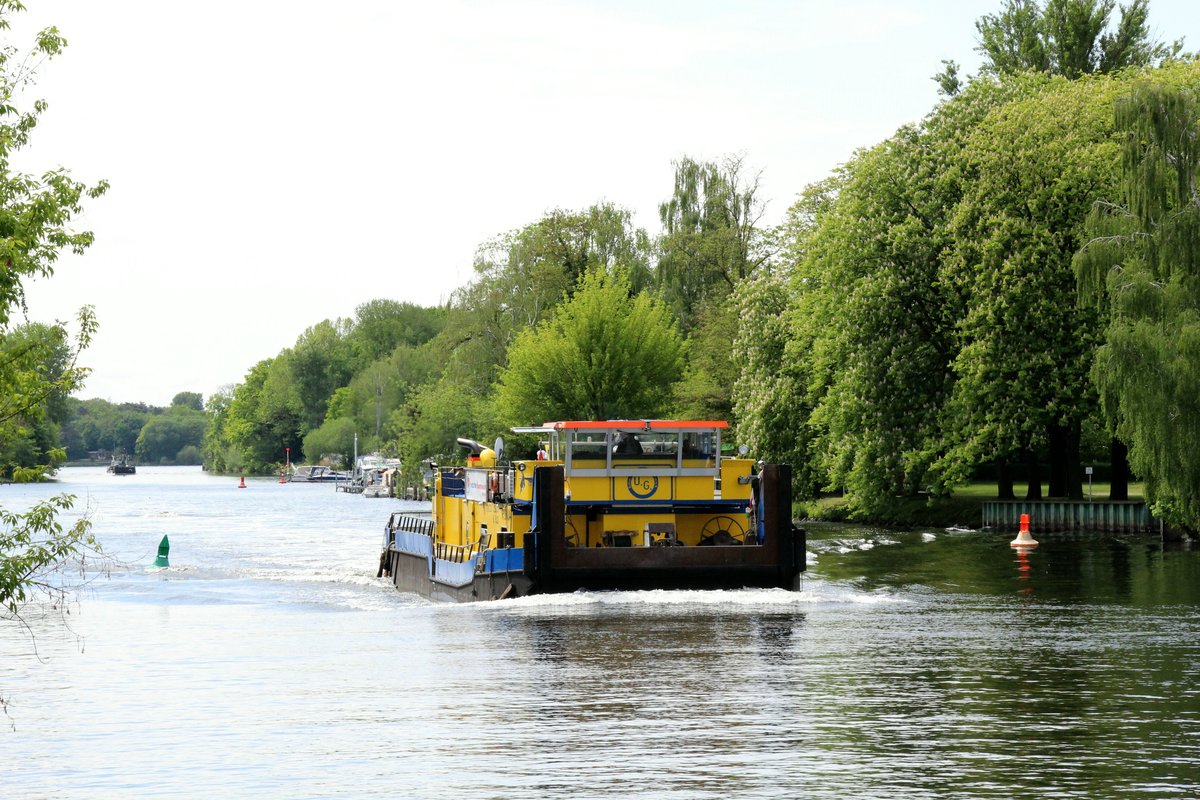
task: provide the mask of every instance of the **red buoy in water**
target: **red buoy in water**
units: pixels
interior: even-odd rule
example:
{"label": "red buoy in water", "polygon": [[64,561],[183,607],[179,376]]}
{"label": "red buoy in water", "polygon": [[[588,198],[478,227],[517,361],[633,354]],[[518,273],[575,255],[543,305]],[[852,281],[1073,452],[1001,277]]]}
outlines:
{"label": "red buoy in water", "polygon": [[242,489],[246,488],[246,484],[245,481],[244,476],[242,476],[238,487]]}
{"label": "red buoy in water", "polygon": [[1020,515],[1020,529],[1017,537],[1009,545],[1013,547],[1030,547],[1037,546],[1038,542],[1033,539],[1029,531],[1030,525],[1030,515],[1026,513]]}

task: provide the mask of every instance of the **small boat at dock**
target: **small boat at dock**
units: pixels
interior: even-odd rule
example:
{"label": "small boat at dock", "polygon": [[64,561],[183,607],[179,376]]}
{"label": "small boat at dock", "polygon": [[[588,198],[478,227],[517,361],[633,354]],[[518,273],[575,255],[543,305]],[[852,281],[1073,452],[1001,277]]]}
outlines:
{"label": "small boat at dock", "polygon": [[353,487],[344,490],[361,494],[368,498],[381,498],[394,496],[395,484],[402,463],[400,459],[385,457],[376,453],[356,457],[355,466],[350,482]]}
{"label": "small boat at dock", "polygon": [[378,574],[389,577],[398,589],[437,600],[468,601],[583,590],[797,588],[806,563],[806,534],[791,519],[791,469],[788,465],[764,464],[759,470],[751,459],[722,455],[720,438],[728,423],[716,421],[628,420],[596,422],[568,421],[512,430],[539,436],[538,458],[507,461],[500,438],[492,449],[466,438],[458,441],[470,450],[466,467],[435,467],[431,518],[393,512],[386,523]]}
{"label": "small boat at dock", "polygon": [[349,480],[349,473],[341,471],[323,465],[297,466],[288,478],[289,482],[302,483],[327,483]]}

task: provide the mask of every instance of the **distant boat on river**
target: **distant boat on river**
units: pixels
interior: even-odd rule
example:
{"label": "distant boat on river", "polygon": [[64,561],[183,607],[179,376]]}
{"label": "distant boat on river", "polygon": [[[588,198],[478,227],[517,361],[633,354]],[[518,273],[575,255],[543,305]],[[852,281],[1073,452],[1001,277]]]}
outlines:
{"label": "distant boat on river", "polygon": [[110,463],[107,469],[108,472],[118,475],[128,475],[136,473],[136,465],[131,462],[125,454],[118,455],[114,454]]}

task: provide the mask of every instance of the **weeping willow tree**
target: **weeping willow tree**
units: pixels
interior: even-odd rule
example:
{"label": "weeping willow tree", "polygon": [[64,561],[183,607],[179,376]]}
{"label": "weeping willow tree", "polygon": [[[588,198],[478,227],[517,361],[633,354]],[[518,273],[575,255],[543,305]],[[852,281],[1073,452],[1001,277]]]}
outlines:
{"label": "weeping willow tree", "polygon": [[1196,187],[1200,158],[1200,100],[1196,89],[1144,84],[1116,103],[1115,123],[1122,136],[1122,204],[1098,204],[1087,221],[1092,239],[1075,258],[1075,267],[1082,298],[1107,306],[1109,320],[1103,345],[1098,349],[1092,373],[1105,411],[1119,438],[1129,445],[1131,466],[1145,478],[1148,499],[1162,520],[1200,530],[1200,196]]}

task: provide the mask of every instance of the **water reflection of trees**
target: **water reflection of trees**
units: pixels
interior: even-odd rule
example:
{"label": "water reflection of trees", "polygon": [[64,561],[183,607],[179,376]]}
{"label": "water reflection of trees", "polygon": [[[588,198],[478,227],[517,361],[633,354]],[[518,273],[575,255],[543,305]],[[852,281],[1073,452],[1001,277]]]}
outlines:
{"label": "water reflection of trees", "polygon": [[814,572],[820,576],[853,582],[856,587],[869,591],[920,586],[954,594],[1011,596],[1019,592],[1043,601],[1124,603],[1143,605],[1163,602],[1200,604],[1200,554],[1172,549],[1155,538],[1094,533],[1038,533],[1039,546],[1027,552],[1028,571],[1022,575],[1018,553],[1008,545],[1011,535],[983,533],[901,532],[854,528],[823,531],[818,527],[810,533],[810,548],[819,552],[819,562]]}
{"label": "water reflection of trees", "polygon": [[[1081,566],[1057,568],[1072,542],[1057,541],[1031,555],[1030,596],[1015,593],[1017,561],[1006,540],[1002,546],[950,543],[927,583],[914,588],[900,558],[880,559],[872,550],[847,553],[838,566],[865,585],[893,587],[887,592],[862,592],[814,571],[796,604],[779,607],[600,598],[567,598],[562,605],[515,604],[446,614],[459,620],[460,656],[474,659],[491,689],[458,697],[456,730],[478,729],[482,738],[460,750],[496,774],[497,797],[508,787],[539,796],[564,796],[585,785],[609,796],[652,793],[692,797],[767,796],[1022,796],[1050,787],[1061,797],[1114,796],[1115,786],[1187,785],[1200,763],[1186,745],[1200,730],[1200,694],[1190,677],[1200,665],[1200,623],[1189,604],[1153,604],[1171,582],[1192,575],[1197,554],[1147,550],[1141,542],[1096,546]],[[993,592],[949,590],[937,581],[989,575]],[[1076,593],[1106,579],[1119,583],[1089,600]],[[891,546],[935,554],[924,540]],[[975,558],[979,563],[954,566],[952,556]]]}
{"label": "water reflection of trees", "polygon": [[[863,532],[859,542],[876,544],[867,550],[854,547],[852,535],[840,529],[836,548],[822,547],[817,574],[872,591],[885,590],[897,603],[852,611],[854,637],[827,649],[827,674],[819,679],[845,731],[842,738],[869,762],[886,758],[904,787],[965,797],[988,785],[1020,795],[1020,787],[1067,786],[1078,797],[1111,796],[1114,786],[1153,786],[1158,777],[1170,776],[1163,786],[1182,786],[1200,758],[1178,759],[1178,743],[1200,725],[1200,712],[1180,715],[1198,696],[1187,677],[1200,661],[1200,625],[1189,620],[1200,598],[1200,554],[1171,551],[1146,538],[1097,535],[1038,535],[1042,545],[1022,555],[1008,547],[1007,539],[981,534],[939,535]],[[830,741],[839,734],[835,725],[819,732]],[[915,776],[939,774],[937,785]]]}

